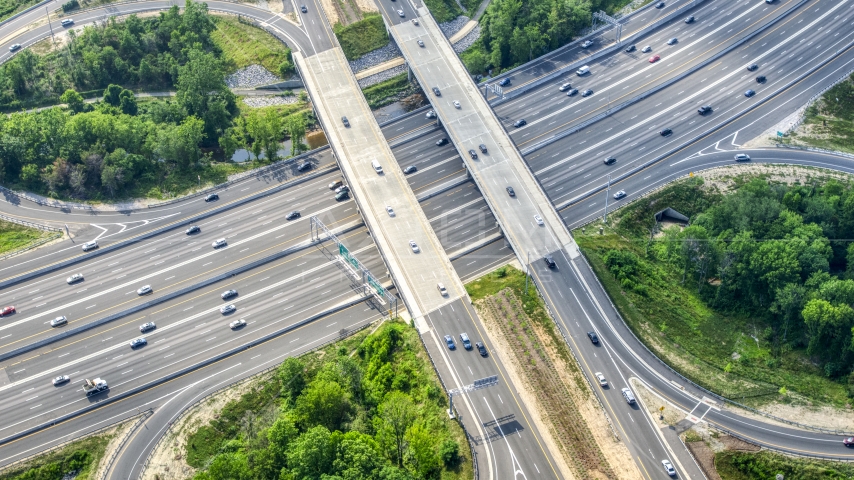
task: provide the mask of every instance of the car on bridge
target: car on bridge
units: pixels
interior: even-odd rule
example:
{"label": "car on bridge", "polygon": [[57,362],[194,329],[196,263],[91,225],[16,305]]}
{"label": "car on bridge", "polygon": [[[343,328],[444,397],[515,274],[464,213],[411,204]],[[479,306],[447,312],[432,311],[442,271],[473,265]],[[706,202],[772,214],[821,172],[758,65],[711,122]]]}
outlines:
{"label": "car on bridge", "polygon": [[448,294],[448,292],[445,286],[441,283],[437,283],[437,288],[440,293],[440,295],[445,296],[449,295]]}
{"label": "car on bridge", "polygon": [[404,18],[405,16],[405,12],[401,9],[399,10],[397,10],[397,15],[398,13],[399,17]]}
{"label": "car on bridge", "polygon": [[454,107],[458,109],[462,108],[461,107],[461,105],[459,101],[455,100],[453,102]]}
{"label": "car on bridge", "polygon": [[656,54],[649,58],[649,63],[654,63],[660,60],[661,56]]}
{"label": "car on bridge", "polygon": [[419,39],[418,41],[417,39],[417,43],[421,48],[425,48],[425,45],[423,41]]}
{"label": "car on bridge", "polygon": [[306,5],[302,5],[301,4],[300,9],[303,13],[307,13],[308,11]]}
{"label": "car on bridge", "polygon": [[16,313],[16,308],[13,306],[7,306],[0,309],[0,317],[2,317],[10,315]]}
{"label": "car on bridge", "polygon": [[411,21],[414,25],[418,26],[419,25],[419,21],[417,19],[413,18]]}
{"label": "car on bridge", "polygon": [[481,144],[480,143],[479,148],[481,152],[482,153],[486,154],[488,150],[485,144]]}
{"label": "car on bridge", "polygon": [[419,253],[420,251],[420,249],[417,244],[414,240],[410,240],[409,242],[409,246],[410,246],[413,253]]}
{"label": "car on bridge", "polygon": [[343,116],[341,117],[343,125],[347,128],[351,127],[350,126],[350,123],[346,116]]}
{"label": "car on bridge", "polygon": [[391,217],[395,217],[395,213],[393,207],[389,206],[386,206],[386,210],[389,216]]}
{"label": "car on bridge", "polygon": [[83,274],[79,273],[77,273],[72,275],[66,279],[67,284],[73,284],[84,279]]}
{"label": "car on bridge", "polygon": [[514,189],[510,186],[509,186],[505,188],[507,192],[510,197],[515,197],[515,193]]}
{"label": "car on bridge", "polygon": [[441,97],[441,93],[439,89],[439,88],[434,86],[433,88],[432,86],[432,90],[435,96],[440,97]]}
{"label": "car on bridge", "polygon": [[479,157],[474,149],[470,149],[468,152],[471,158],[473,159],[477,159]]}
{"label": "car on bridge", "polygon": [[534,217],[535,222],[540,226],[544,226],[544,222],[541,216],[537,214],[535,214]]}
{"label": "car on bridge", "polygon": [[141,337],[134,339],[129,342],[129,346],[133,349],[135,349],[142,346],[147,345],[147,341],[144,337]]}

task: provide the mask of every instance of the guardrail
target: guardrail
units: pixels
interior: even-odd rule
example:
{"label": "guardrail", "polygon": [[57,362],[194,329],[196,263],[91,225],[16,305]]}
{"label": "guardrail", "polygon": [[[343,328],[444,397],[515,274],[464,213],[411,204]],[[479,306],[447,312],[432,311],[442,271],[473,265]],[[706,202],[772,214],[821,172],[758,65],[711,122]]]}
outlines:
{"label": "guardrail", "polygon": [[[66,330],[61,333],[45,338],[6,352],[0,353],[0,362],[95,328],[105,324],[174,299],[213,284],[230,278],[279,259],[322,243],[322,241],[316,240],[296,245],[236,268],[200,281],[196,283],[154,299],[82,325]],[[353,225],[336,230],[335,233],[340,234],[346,233],[360,227],[361,223]]]}
{"label": "guardrail", "polygon": [[21,225],[31,228],[35,228],[41,230],[57,232],[64,232],[61,228],[51,226],[32,222],[14,217],[0,214],[0,220],[6,221],[11,223],[15,223]]}
{"label": "guardrail", "polygon": [[291,186],[319,177],[338,168],[333,165],[324,169],[315,170],[311,173],[300,176],[279,185],[237,200],[233,202],[198,214],[149,231],[109,246],[101,247],[93,251],[65,260],[15,276],[0,281],[0,288],[4,288],[36,276],[63,268],[96,256],[100,256],[132,244],[160,234],[173,229],[178,228],[258,199],[275,193]]}
{"label": "guardrail", "polygon": [[115,447],[110,457],[102,470],[101,474],[97,480],[105,480],[109,477],[109,473],[119,454],[124,447],[134,435],[134,434],[145,422],[153,413],[153,409],[151,408],[138,416],[142,417],[133,426],[130,431],[126,433],[119,445]]}
{"label": "guardrail", "polygon": [[854,159],[854,155],[849,153],[827,150],[813,147],[793,145],[779,144],[775,144],[775,148],[781,148],[814,152],[819,153],[831,155],[844,157]]}
{"label": "guardrail", "polygon": [[[835,55],[829,57],[779,88],[774,92],[747,107],[740,112],[735,113],[727,119],[691,138],[684,142],[679,146],[674,147],[660,155],[618,176],[610,182],[617,183],[682,150],[685,146],[697,141],[713,133],[725,125],[761,106],[825,66],[838,57],[841,53],[854,47],[854,39],[843,47],[837,50]],[[559,211],[587,198],[592,195],[605,189],[608,185],[601,185],[554,206]]]}
{"label": "guardrail", "polygon": [[[665,24],[679,18],[689,10],[694,8],[705,0],[693,0],[689,5],[685,5],[666,16],[623,39],[620,43],[616,43],[580,60],[570,63],[560,68],[549,74],[540,77],[516,89],[510,90],[501,98],[495,98],[489,103],[494,107],[520,95],[532,89],[581,66],[594,61],[604,56],[609,55],[622,48],[623,45],[631,43],[640,37],[647,34]],[[582,39],[579,39],[562,48],[574,47],[577,42]],[[594,34],[598,33],[601,30],[597,30]],[[613,28],[609,26],[605,28]]]}
{"label": "guardrail", "polygon": [[630,106],[635,104],[684,79],[702,69],[751,40],[792,13],[810,0],[801,0],[793,5],[781,15],[745,36],[721,51],[676,76],[669,79],[664,82],[649,89],[634,97],[566,130],[559,132],[548,138],[521,150],[524,155],[529,154],[581,130]]}
{"label": "guardrail", "polygon": [[[274,365],[255,373],[250,376],[222,386],[214,390],[184,409],[168,423],[170,427],[181,420],[185,416],[192,412],[194,408],[216,395],[226,390],[248,382],[254,381],[273,370],[278,369],[280,365]],[[345,331],[345,334],[314,347],[300,354],[300,357],[319,350],[331,344],[347,338],[371,326],[373,321],[350,331]],[[138,478],[142,478],[145,471],[149,465],[152,457],[166,437],[166,432],[163,433],[150,451],[142,465]]]}
{"label": "guardrail", "polygon": [[804,122],[806,115],[806,109],[828,91],[840,83],[849,79],[854,72],[853,68],[844,75],[811,97],[806,103],[806,107],[798,119],[789,129],[790,132],[795,130]]}
{"label": "guardrail", "polygon": [[0,257],[0,261],[22,254],[39,247],[39,246],[43,245],[63,236],[62,233],[56,232],[50,236],[31,243],[24,247],[6,254]]}

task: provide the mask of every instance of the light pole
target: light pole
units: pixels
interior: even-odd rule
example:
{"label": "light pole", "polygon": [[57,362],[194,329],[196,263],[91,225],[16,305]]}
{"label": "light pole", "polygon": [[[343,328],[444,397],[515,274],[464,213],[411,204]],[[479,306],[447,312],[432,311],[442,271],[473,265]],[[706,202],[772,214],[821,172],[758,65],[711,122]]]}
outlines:
{"label": "light pole", "polygon": [[525,290],[525,294],[527,297],[528,291],[528,285],[529,275],[530,253],[528,250],[527,255],[527,261],[525,267],[526,279]]}
{"label": "light pole", "polygon": [[607,216],[608,204],[608,200],[610,196],[610,184],[611,182],[610,175],[608,175],[608,182],[606,192],[605,206],[605,210],[603,218],[603,223],[607,224]]}

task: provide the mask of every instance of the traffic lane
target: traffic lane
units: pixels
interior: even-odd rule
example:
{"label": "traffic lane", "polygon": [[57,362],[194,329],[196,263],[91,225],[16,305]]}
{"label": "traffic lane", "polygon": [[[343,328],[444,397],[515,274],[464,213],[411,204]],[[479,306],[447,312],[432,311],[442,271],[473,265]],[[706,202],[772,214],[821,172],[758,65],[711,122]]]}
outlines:
{"label": "traffic lane", "polygon": [[161,413],[166,406],[170,408],[169,420],[160,423],[157,415],[151,417],[129,442],[117,459],[115,471],[130,471],[119,468],[127,458],[137,459],[133,452],[143,450],[137,441],[146,434],[141,443],[151,448],[150,441],[159,437],[162,433],[155,425],[165,426],[179,413],[191,405],[199,398],[224,386],[248,377],[280,363],[287,357],[299,355],[326,342],[334,340],[340,331],[324,327],[333,321],[352,330],[381,317],[375,310],[364,311],[367,304],[363,302],[275,338],[263,344],[254,347],[165,383],[139,393],[120,402],[111,403],[101,408],[0,447],[0,465],[6,465],[28,455],[103,427],[116,421],[136,414],[138,410],[152,408]]}
{"label": "traffic lane", "polygon": [[[186,313],[232,304],[238,307],[238,312],[229,314],[224,319],[244,318],[243,304],[252,303],[256,300],[245,301],[242,297],[266,284],[287,281],[273,296],[278,298],[277,303],[288,303],[290,309],[303,307],[305,302],[317,301],[314,295],[296,299],[288,292],[319,288],[314,284],[315,278],[323,278],[333,274],[341,268],[329,268],[329,262],[335,258],[326,248],[312,247],[240,275],[177,298],[127,317],[62,340],[42,348],[5,361],[3,366],[8,380],[14,382],[51,367],[66,358],[79,358],[115,339],[129,340],[143,335],[138,327],[150,321],[162,330],[173,323],[181,321]],[[365,228],[362,227],[339,238],[355,251],[364,249],[372,244]],[[219,294],[232,289],[238,293],[230,298],[222,299]],[[374,264],[378,265],[378,259],[370,259]],[[183,327],[178,326],[176,332],[180,333]],[[324,283],[333,283],[328,277]]]}
{"label": "traffic lane", "polygon": [[[406,1],[396,2],[393,4],[386,3],[381,0],[376,0],[375,3],[379,8],[379,10],[390,24],[395,25],[411,21],[413,19],[417,19],[419,15],[417,11],[413,5]],[[399,12],[403,14],[401,16]]]}
{"label": "traffic lane", "polygon": [[388,142],[392,142],[396,139],[422,129],[428,129],[432,126],[439,126],[436,119],[428,119],[424,111],[419,113],[412,113],[399,117],[393,122],[381,127],[384,136]]}
{"label": "traffic lane", "polygon": [[[332,30],[323,12],[320,2],[313,0],[300,0],[300,7],[295,12],[298,16],[304,28],[306,36],[311,46],[311,52],[306,51],[306,55],[315,54],[336,47],[337,43],[333,38]],[[302,6],[306,7],[307,12],[302,12]]]}
{"label": "traffic lane", "polygon": [[[271,12],[267,10],[262,10],[246,4],[236,4],[223,1],[212,0],[207,2],[209,10],[248,16],[263,22],[271,21],[280,31],[276,33],[289,40],[289,44],[303,51],[311,51],[311,45],[305,33],[296,25],[280,20],[275,16],[271,17]],[[109,5],[77,13],[68,17],[73,19],[77,28],[109,17],[129,15],[158,10],[167,10],[175,4],[168,1],[160,0],[151,0],[144,3]],[[0,31],[0,38],[5,38],[6,42],[0,45],[0,63],[4,62],[14,54],[8,50],[10,45],[17,43],[24,47],[28,47],[39,40],[52,34],[52,25],[47,22],[35,28],[21,31],[23,26],[16,21],[17,29],[12,25],[5,25]],[[18,21],[27,25],[38,22],[43,16],[43,9],[37,9]],[[62,32],[62,26],[56,25],[57,30]]]}
{"label": "traffic lane", "polygon": [[444,217],[431,223],[447,253],[456,252],[484,239],[500,233],[500,230],[496,224],[488,206],[484,202],[480,207],[461,212],[453,217]]}
{"label": "traffic lane", "polygon": [[413,159],[405,164],[401,163],[401,168],[413,164],[418,165],[417,161],[420,160],[421,156],[432,155],[453,151],[453,147],[447,144],[444,146],[437,146],[437,142],[444,138],[447,139],[447,134],[442,127],[434,126],[429,126],[429,129],[418,132],[418,136],[399,143],[396,143],[392,150],[396,158],[407,159]]}
{"label": "traffic lane", "polygon": [[[246,326],[238,330],[229,329],[228,323],[219,317],[216,307],[200,313],[190,314],[178,322],[157,329],[147,335],[149,344],[134,351],[124,342],[103,345],[96,352],[87,352],[87,356],[65,362],[0,388],[0,398],[7,398],[10,405],[25,402],[31,404],[38,397],[39,405],[19,409],[19,414],[5,416],[0,425],[0,435],[6,435],[45,421],[45,416],[66,414],[90,402],[98,402],[111,395],[115,395],[241,345],[328,309],[333,304],[339,304],[360,296],[354,293],[348,282],[339,285],[334,294],[330,292],[322,302],[315,302],[303,308],[282,308],[274,294],[275,290],[288,283],[286,279],[244,294],[242,298],[250,298],[254,295],[263,296],[263,300],[242,315],[248,317]],[[110,383],[110,393],[87,399],[79,387],[83,378],[92,378],[96,376],[104,378]],[[57,374],[70,374],[73,382],[60,387],[51,386],[48,380]],[[319,285],[324,279],[319,276],[310,284]],[[338,270],[330,274],[333,278],[345,275]],[[56,390],[62,392],[57,399]],[[327,267],[320,270],[332,270]]]}
{"label": "traffic lane", "polygon": [[[512,82],[512,87],[505,87],[507,92],[525,85],[530,82],[580,60],[597,51],[595,50],[582,49],[579,44],[569,49],[548,53],[532,62],[526,67],[509,75]],[[623,27],[624,32],[621,38],[625,38],[668,15],[676,9],[694,0],[667,1],[665,8],[661,9],[650,7],[626,17]],[[592,37],[595,47],[604,48],[613,43],[614,32],[612,27]],[[696,14],[691,9],[686,15]]]}
{"label": "traffic lane", "polygon": [[444,159],[435,164],[435,168],[423,171],[419,176],[417,173],[411,175],[407,178],[409,185],[416,197],[444,184],[455,181],[468,175],[463,162],[458,156]]}
{"label": "traffic lane", "polygon": [[[446,345],[440,345],[449,360],[447,367],[459,381],[461,385],[471,385],[475,380],[497,375],[499,380],[497,385],[486,390],[470,392],[468,396],[484,434],[483,441],[487,442],[491,449],[496,472],[500,472],[498,478],[513,478],[519,468],[537,478],[561,478],[555,470],[554,463],[529,421],[530,414],[520,400],[514,393],[505,371],[494,355],[488,353],[496,350],[480,325],[474,307],[465,299],[458,299],[426,315],[425,319],[441,340],[447,335],[453,338],[456,348],[450,351]],[[482,342],[488,351],[484,358],[475,347],[475,342]],[[461,334],[467,334],[472,345],[470,350],[464,348]],[[532,447],[528,434],[536,438],[537,447]]]}
{"label": "traffic lane", "polygon": [[[555,268],[550,268],[540,259],[531,263],[532,274],[556,316],[556,320],[564,332],[570,348],[574,351],[594,391],[601,400],[619,435],[646,472],[662,472],[660,461],[665,458],[674,462],[679,470],[699,474],[698,467],[686,461],[692,457],[684,452],[685,448],[681,443],[670,445],[665,444],[657,426],[652,424],[647,414],[638,403],[628,405],[622,394],[622,388],[633,390],[628,380],[633,372],[629,369],[623,369],[618,360],[622,352],[612,350],[610,332],[599,329],[597,321],[598,311],[586,295],[585,286],[580,284],[575,277],[567,256],[562,252],[553,252],[552,257],[556,264]],[[608,387],[601,387],[595,377],[596,372],[602,373],[608,381]],[[598,342],[594,344],[589,335],[591,331],[596,334]]]}
{"label": "traffic lane", "polygon": [[[600,136],[589,142],[574,134],[553,144],[540,158],[546,157],[557,149],[568,149],[574,153],[568,157],[560,155],[543,166],[538,165],[532,169],[539,178],[548,171],[551,178],[545,184],[556,182],[562,192],[548,191],[551,199],[556,203],[572,198],[607,181],[604,172],[587,180],[592,175],[585,175],[573,184],[570,179],[578,179],[578,172],[572,169],[582,164],[578,160],[593,161],[592,170],[601,172],[606,166],[596,164],[596,160],[601,161],[607,153],[615,153],[619,160],[621,151],[637,155],[628,161],[619,162],[609,172],[614,175],[644,162],[681,141],[694,136],[709,128],[727,121],[735,114],[795,78],[822,61],[822,52],[834,52],[854,38],[850,32],[833,37],[833,41],[815,47],[806,38],[793,47],[784,42],[755,58],[760,64],[759,72],[769,72],[769,80],[763,86],[757,86],[752,74],[736,69],[717,78],[709,76],[715,74],[704,70],[688,78],[692,81],[707,87],[683,96],[678,93],[682,87],[675,85],[655,94],[634,108],[619,112],[602,123],[597,123],[597,130],[606,133],[617,130],[604,139]],[[698,115],[694,109],[703,104],[711,104],[715,112],[704,116]],[[665,138],[657,133],[663,128],[672,128],[674,134]],[[758,94],[747,99],[742,93],[752,86]],[[822,12],[825,17],[837,14],[837,7]],[[713,70],[723,69],[727,66],[723,63],[715,66]],[[798,32],[806,33],[812,28],[808,25]],[[636,122],[631,121],[639,116],[643,119]],[[811,52],[815,48],[820,48],[821,52]],[[673,103],[673,98],[679,98],[678,102]],[[812,58],[803,62],[808,55]],[[571,162],[569,169],[564,166]],[[558,167],[564,167],[557,173]]]}
{"label": "traffic lane", "polygon": [[[206,202],[202,196],[180,202],[159,213],[159,216],[138,220],[133,216],[124,220],[114,219],[114,223],[94,222],[90,223],[70,222],[70,229],[79,234],[82,227],[82,236],[36,249],[8,260],[0,269],[0,275],[9,278],[33,270],[47,263],[58,262],[72,258],[81,254],[81,246],[84,241],[97,240],[102,247],[142,234],[153,228],[159,228],[171,222],[177,222],[217,208],[221,208],[246,197],[279,187],[281,181],[294,178],[274,171],[263,175],[249,178],[218,191],[220,199],[213,202]],[[330,155],[325,158],[321,168],[335,164]],[[216,216],[228,213],[227,209]],[[262,203],[267,201],[262,198],[257,201]]]}
{"label": "traffic lane", "polygon": [[464,282],[468,282],[501,266],[508,264],[517,258],[509,246],[505,238],[501,237],[452,261],[452,263],[458,275]]}
{"label": "traffic lane", "polygon": [[[18,348],[24,342],[36,341],[38,333],[48,337],[57,330],[50,327],[49,320],[58,315],[66,315],[70,326],[84,323],[124,308],[149,301],[149,295],[133,295],[143,285],[151,285],[155,295],[161,295],[222,272],[309,240],[308,216],[288,222],[276,217],[284,213],[277,209],[272,210],[272,220],[266,215],[257,215],[264,208],[256,206],[250,221],[239,224],[235,231],[216,232],[209,238],[183,235],[183,232],[124,252],[119,255],[96,260],[97,267],[75,268],[13,290],[9,294],[27,295],[35,306],[28,309],[25,301],[15,318],[0,328],[4,342],[0,351]],[[333,203],[313,210],[334,228],[349,222],[359,222],[352,202]],[[215,238],[226,238],[231,245],[213,250],[207,242]],[[84,280],[68,286],[63,279],[75,273],[83,273]],[[156,283],[156,279],[172,282],[166,285]],[[275,220],[279,225],[267,227]],[[109,306],[96,309],[99,304]],[[195,264],[200,267],[186,268]],[[169,247],[176,242],[178,247]]]}
{"label": "traffic lane", "polygon": [[[717,17],[698,21],[686,26],[683,21],[674,22],[675,28],[650,35],[656,38],[642,39],[641,44],[649,43],[656,46],[651,53],[634,55],[623,52],[601,59],[590,65],[591,73],[582,77],[568,71],[554,82],[543,86],[521,97],[502,104],[496,107],[508,128],[519,118],[527,118],[528,125],[510,131],[512,137],[520,148],[533,144],[607,110],[679,75],[703,62],[756,29],[780,17],[784,9],[776,8],[757,19],[756,15],[764,4],[756,2],[747,8],[721,11]],[[798,13],[789,16],[773,29],[784,30],[815,14],[815,10],[802,10]],[[593,95],[584,99],[579,93],[571,98],[557,88],[564,83],[569,83],[581,93],[591,88]],[[674,46],[665,45],[669,38],[681,38]],[[662,58],[653,64],[647,60],[657,54]],[[766,37],[771,33],[765,33],[759,39]],[[789,4],[798,0],[789,0]]]}

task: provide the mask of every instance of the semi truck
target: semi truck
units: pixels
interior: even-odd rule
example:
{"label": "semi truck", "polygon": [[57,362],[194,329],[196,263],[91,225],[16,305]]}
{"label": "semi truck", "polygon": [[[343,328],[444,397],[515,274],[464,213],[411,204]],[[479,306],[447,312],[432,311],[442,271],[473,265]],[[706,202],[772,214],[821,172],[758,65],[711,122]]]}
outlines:
{"label": "semi truck", "polygon": [[92,380],[88,379],[84,380],[83,388],[87,396],[91,396],[96,395],[109,389],[108,385],[106,381],[100,378],[96,378]]}

